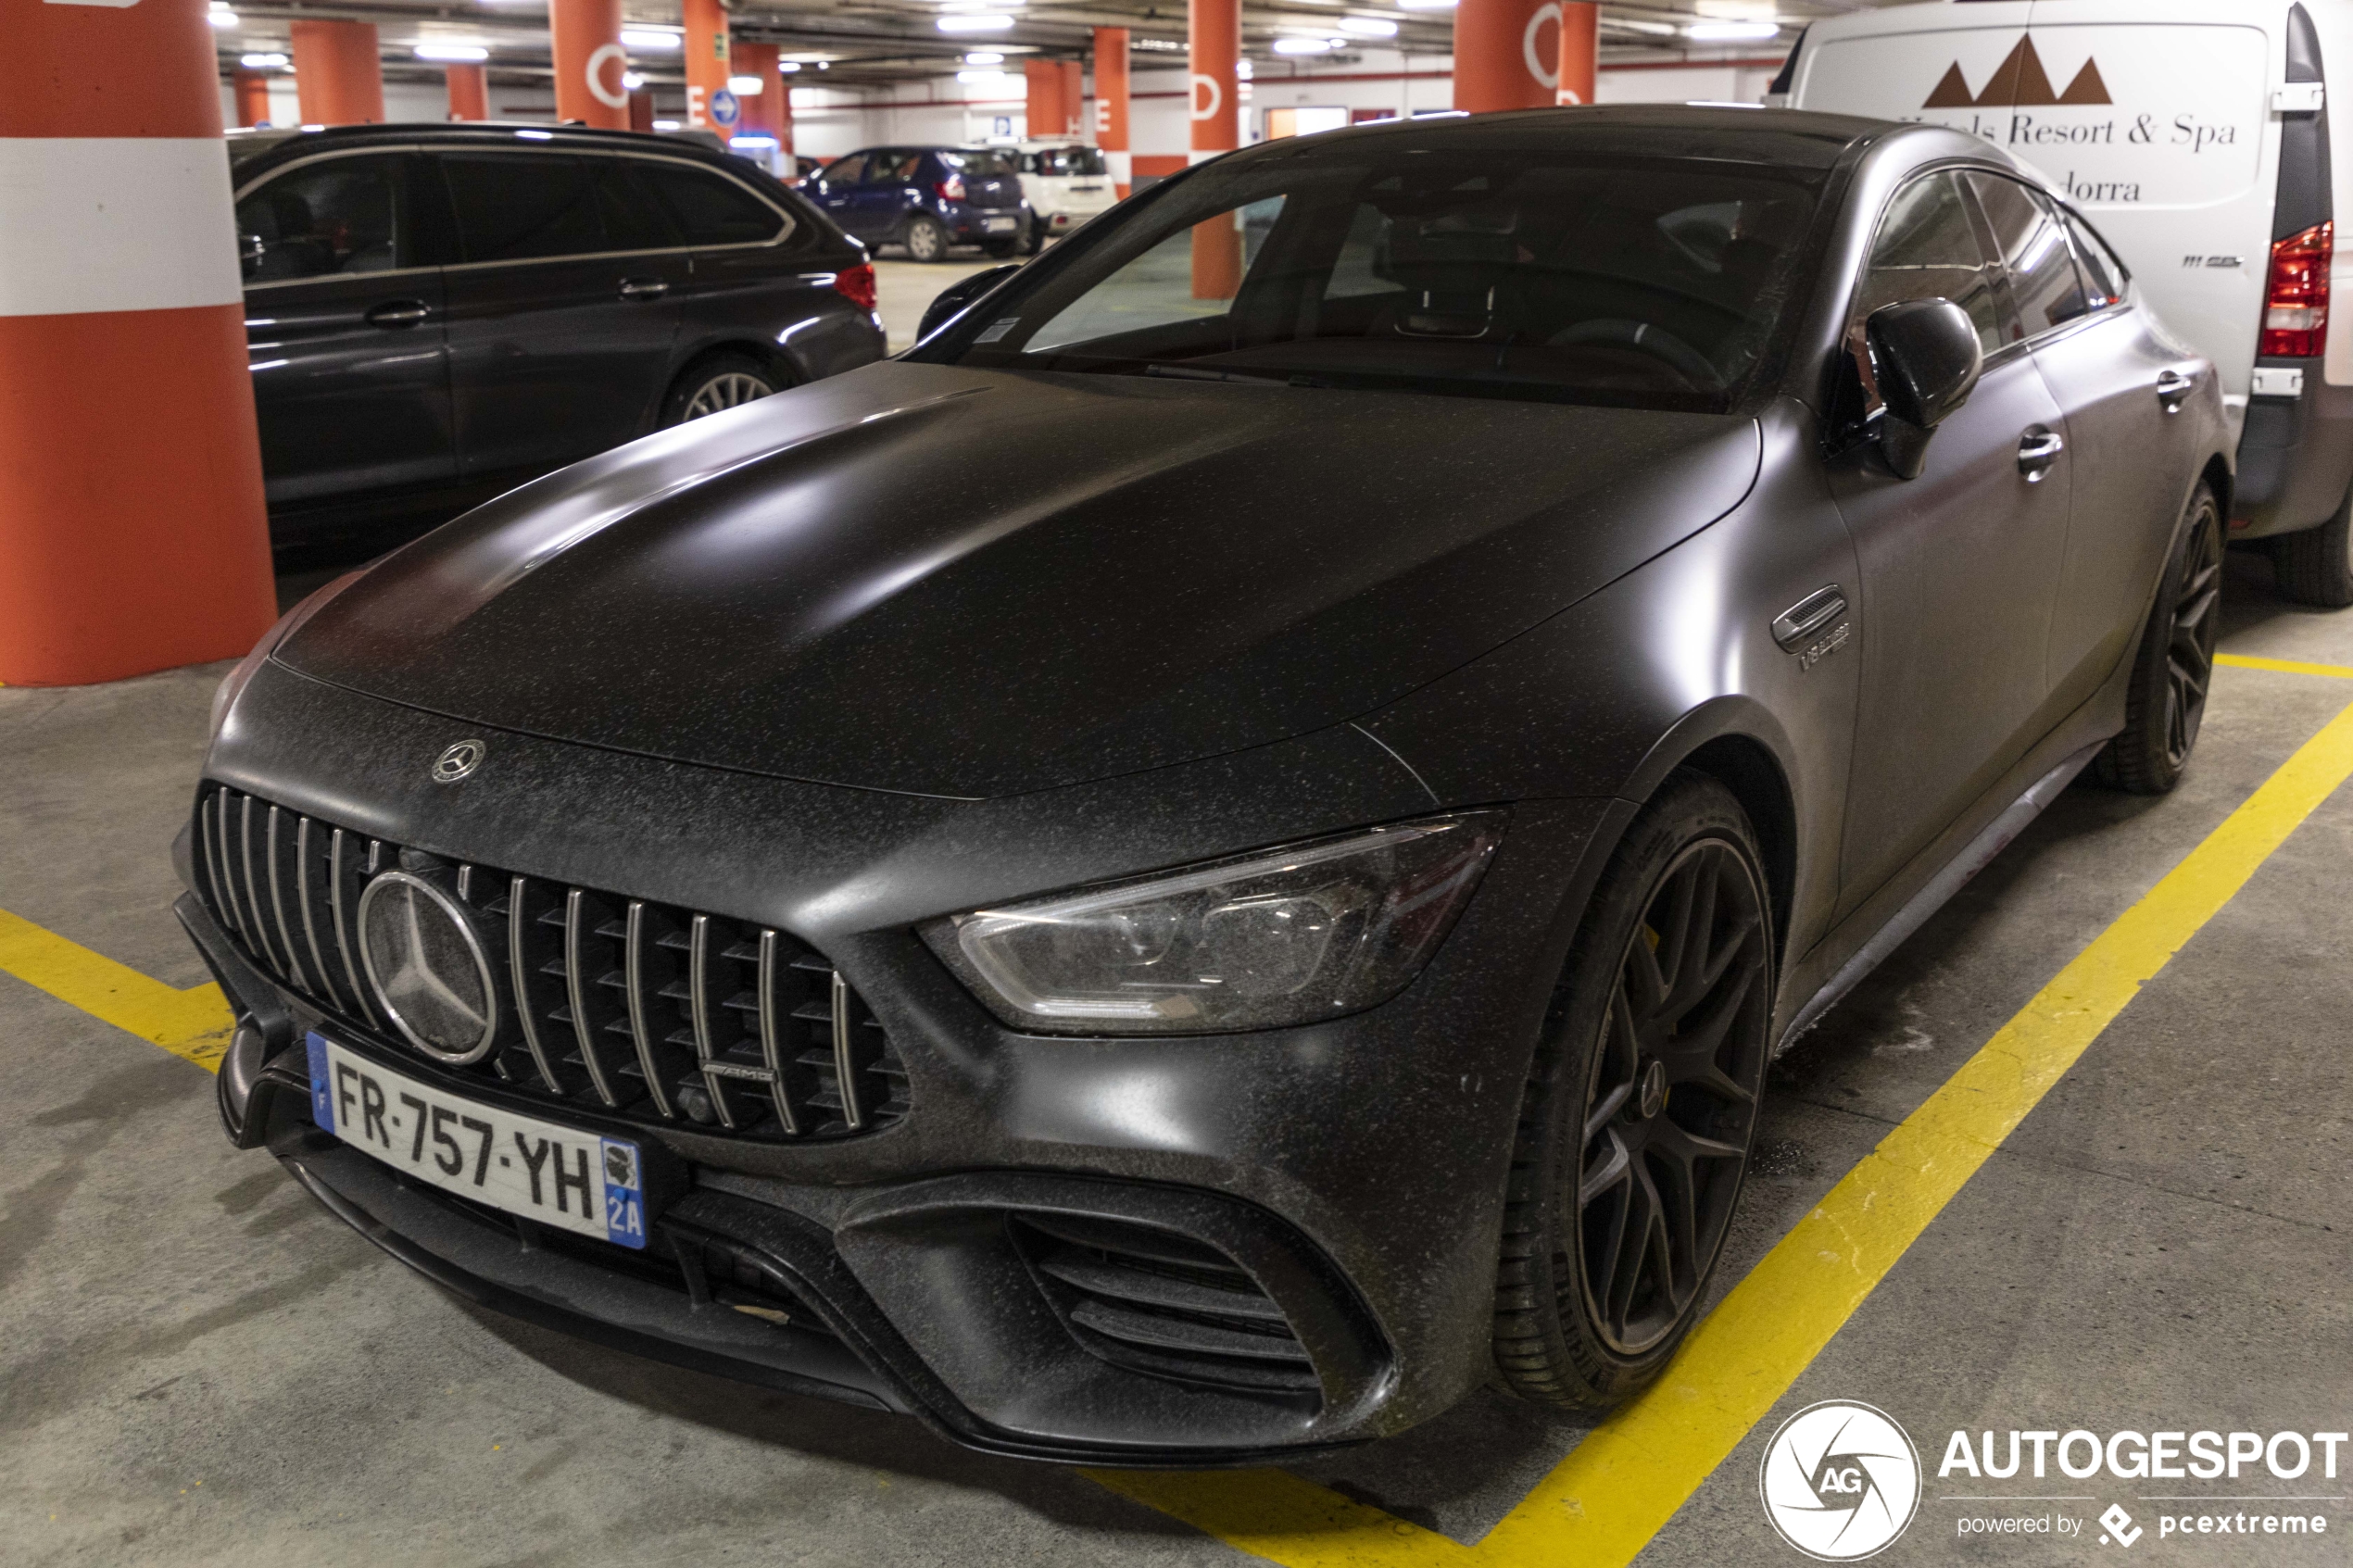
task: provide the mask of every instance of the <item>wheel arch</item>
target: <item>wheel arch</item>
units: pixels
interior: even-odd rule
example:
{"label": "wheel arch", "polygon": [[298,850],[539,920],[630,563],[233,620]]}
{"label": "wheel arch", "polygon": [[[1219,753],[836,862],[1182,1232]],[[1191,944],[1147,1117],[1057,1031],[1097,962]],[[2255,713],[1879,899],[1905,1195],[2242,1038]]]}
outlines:
{"label": "wheel arch", "polygon": [[1654,745],[1619,792],[1620,797],[1638,803],[1649,800],[1675,771],[1687,769],[1706,775],[1727,788],[1742,805],[1756,835],[1774,917],[1776,959],[1785,958],[1796,893],[1799,859],[1799,816],[1786,756],[1789,740],[1769,711],[1751,699],[1727,696],[1704,704],[1684,715]]}
{"label": "wheel arch", "polygon": [[782,378],[777,390],[803,384],[814,378],[783,347],[758,335],[727,335],[706,339],[692,345],[677,358],[673,369],[663,383],[655,408],[657,418],[682,383],[713,359],[738,357],[753,359]]}

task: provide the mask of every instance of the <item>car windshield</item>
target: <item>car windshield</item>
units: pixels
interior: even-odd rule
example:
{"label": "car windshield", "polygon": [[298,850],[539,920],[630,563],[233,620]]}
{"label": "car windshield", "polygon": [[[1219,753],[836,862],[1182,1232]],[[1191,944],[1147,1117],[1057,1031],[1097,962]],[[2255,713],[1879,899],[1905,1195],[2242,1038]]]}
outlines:
{"label": "car windshield", "polygon": [[945,336],[937,354],[976,367],[1280,382],[1717,411],[1731,407],[1758,370],[1794,286],[1794,262],[1816,209],[1818,179],[1809,171],[1683,159],[1606,158],[1554,152],[1432,149],[1388,138],[1240,160],[1183,179],[1001,308]]}
{"label": "car windshield", "polygon": [[942,150],[937,155],[943,165],[959,174],[981,177],[1012,175],[1017,172],[1014,155],[991,149]]}

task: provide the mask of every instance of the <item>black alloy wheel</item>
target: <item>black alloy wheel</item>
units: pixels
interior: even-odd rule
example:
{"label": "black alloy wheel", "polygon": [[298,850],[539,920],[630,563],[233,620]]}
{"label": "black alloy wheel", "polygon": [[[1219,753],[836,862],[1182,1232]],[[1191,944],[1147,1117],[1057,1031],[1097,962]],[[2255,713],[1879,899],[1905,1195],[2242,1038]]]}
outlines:
{"label": "black alloy wheel", "polygon": [[2203,483],[2194,493],[2137,653],[2128,690],[2126,725],[2098,756],[2095,771],[2102,783],[2136,794],[2159,794],[2171,791],[2182,777],[2199,734],[2209,690],[2220,628],[2223,551],[2220,509],[2210,491]]}
{"label": "black alloy wheel", "polygon": [[666,428],[713,414],[767,396],[781,389],[777,373],[749,356],[722,353],[706,358],[689,368],[673,384],[665,398],[658,427]]}
{"label": "black alloy wheel", "polygon": [[1755,1129],[1768,1050],[1773,974],[1770,913],[1753,833],[1739,802],[1716,780],[1680,773],[1630,828],[1604,875],[1547,1022],[1521,1119],[1499,1278],[1496,1348],[1499,1364],[1521,1393],[1546,1402],[1584,1408],[1614,1403],[1652,1380],[1695,1319],[1741,1193]]}
{"label": "black alloy wheel", "polygon": [[950,247],[950,236],[942,225],[929,216],[919,215],[909,220],[904,236],[904,243],[912,259],[923,263],[934,263],[947,260]]}

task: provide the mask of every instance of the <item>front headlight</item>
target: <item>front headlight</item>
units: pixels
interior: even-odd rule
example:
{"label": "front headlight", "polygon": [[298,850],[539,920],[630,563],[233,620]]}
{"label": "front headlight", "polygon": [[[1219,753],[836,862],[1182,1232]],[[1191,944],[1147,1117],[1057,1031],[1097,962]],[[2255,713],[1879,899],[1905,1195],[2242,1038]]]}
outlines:
{"label": "front headlight", "polygon": [[952,917],[925,929],[930,946],[1001,1020],[1019,1028],[1104,1035],[1202,1034],[1297,1025],[1371,1007],[1400,991],[1428,962],[1461,911],[1500,839],[1505,813],[1487,809],[1413,822],[1248,855],[1188,870]]}

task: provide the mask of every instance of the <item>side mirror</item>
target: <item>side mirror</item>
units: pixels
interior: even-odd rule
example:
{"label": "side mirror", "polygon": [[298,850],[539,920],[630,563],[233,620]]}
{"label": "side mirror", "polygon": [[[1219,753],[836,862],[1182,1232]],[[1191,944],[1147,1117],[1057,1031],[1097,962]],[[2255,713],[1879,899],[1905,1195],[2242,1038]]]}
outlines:
{"label": "side mirror", "polygon": [[951,283],[938,294],[925,310],[920,321],[917,336],[918,342],[927,338],[937,329],[973,302],[1019,270],[1021,264],[1010,263],[979,271]]}
{"label": "side mirror", "polygon": [[1871,313],[1864,326],[1883,412],[1880,439],[1882,450],[1895,474],[1906,479],[1917,477],[1923,466],[1928,440],[1935,427],[1968,400],[1982,371],[1982,351],[1976,327],[1959,307],[1942,297],[1894,303]]}

